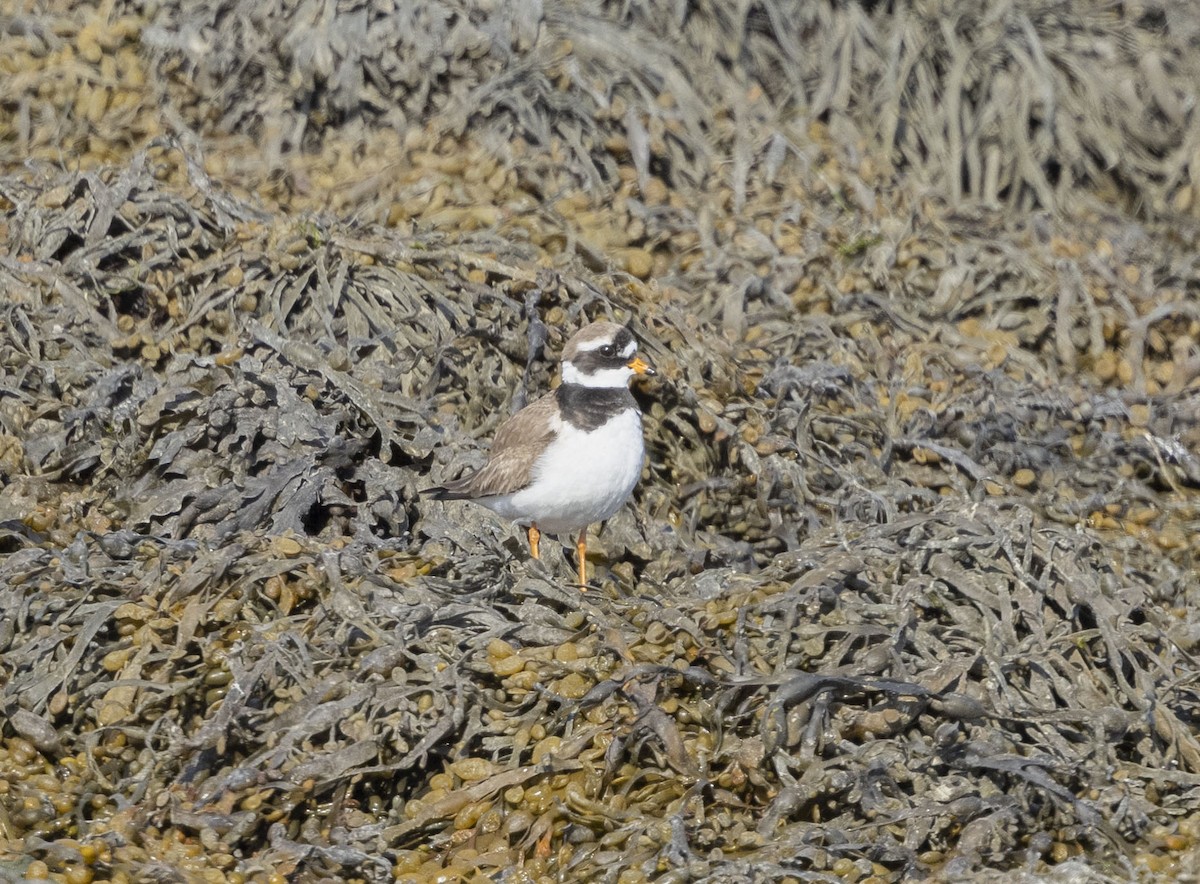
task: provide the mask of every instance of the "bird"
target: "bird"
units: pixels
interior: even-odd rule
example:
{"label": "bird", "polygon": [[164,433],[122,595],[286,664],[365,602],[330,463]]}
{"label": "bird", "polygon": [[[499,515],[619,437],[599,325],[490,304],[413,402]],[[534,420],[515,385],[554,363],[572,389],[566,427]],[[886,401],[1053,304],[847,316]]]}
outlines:
{"label": "bird", "polygon": [[588,527],[612,517],[630,496],[641,475],[645,450],[641,412],[628,386],[634,375],[655,376],[656,370],[637,354],[637,342],[628,327],[609,321],[595,321],[580,328],[567,342],[561,354],[561,384],[511,416],[496,431],[485,465],[466,476],[420,492],[436,500],[467,500],[481,505],[525,528],[532,557],[538,560],[541,534],[576,534],[579,587],[586,588],[585,558]]}

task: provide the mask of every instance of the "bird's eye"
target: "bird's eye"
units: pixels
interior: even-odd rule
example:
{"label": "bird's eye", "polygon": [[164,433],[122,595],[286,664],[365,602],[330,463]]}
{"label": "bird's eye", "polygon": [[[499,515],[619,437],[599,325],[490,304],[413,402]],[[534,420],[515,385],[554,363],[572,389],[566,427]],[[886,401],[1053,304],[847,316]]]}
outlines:
{"label": "bird's eye", "polygon": [[610,344],[605,344],[598,349],[601,355],[607,358],[611,358],[615,353],[615,348]]}

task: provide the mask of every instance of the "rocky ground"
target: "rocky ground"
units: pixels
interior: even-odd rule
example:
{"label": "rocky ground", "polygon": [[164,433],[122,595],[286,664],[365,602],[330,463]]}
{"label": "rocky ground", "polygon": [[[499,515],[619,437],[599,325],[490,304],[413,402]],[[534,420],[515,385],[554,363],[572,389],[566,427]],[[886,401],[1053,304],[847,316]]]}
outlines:
{"label": "rocky ground", "polygon": [[[1200,325],[1196,183],[1198,20],[1190,4],[1107,7],[1029,0],[977,11],[974,3],[617,4],[102,2],[0,0],[0,879],[70,881],[605,881],[1194,880],[1200,863],[1198,488]],[[591,536],[588,592],[572,587],[571,545],[545,541],[543,562],[529,561],[519,532],[470,505],[422,500],[416,492],[482,462],[491,432],[516,407],[549,387],[565,337],[598,317],[630,323],[660,375],[637,384],[650,458],[632,504]]]}

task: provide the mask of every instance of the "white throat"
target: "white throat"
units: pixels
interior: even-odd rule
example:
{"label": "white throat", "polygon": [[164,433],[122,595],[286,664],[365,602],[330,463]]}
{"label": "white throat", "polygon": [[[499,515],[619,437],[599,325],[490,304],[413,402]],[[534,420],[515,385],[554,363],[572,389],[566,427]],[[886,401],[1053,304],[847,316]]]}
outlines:
{"label": "white throat", "polygon": [[580,372],[572,362],[565,360],[562,364],[562,382],[566,384],[575,384],[587,387],[598,388],[617,388],[626,387],[633,374],[633,370],[625,366],[619,368],[605,369],[588,374]]}

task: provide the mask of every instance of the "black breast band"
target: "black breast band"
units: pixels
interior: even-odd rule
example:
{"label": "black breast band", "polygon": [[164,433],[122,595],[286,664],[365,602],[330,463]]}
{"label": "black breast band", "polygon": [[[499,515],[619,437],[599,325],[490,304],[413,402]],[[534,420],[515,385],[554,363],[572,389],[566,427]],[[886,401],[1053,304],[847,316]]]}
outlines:
{"label": "black breast band", "polygon": [[628,388],[589,387],[578,384],[562,384],[556,389],[555,394],[563,419],[579,430],[590,431],[597,429],[622,412],[630,408],[637,409],[637,403]]}

